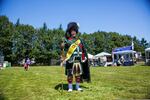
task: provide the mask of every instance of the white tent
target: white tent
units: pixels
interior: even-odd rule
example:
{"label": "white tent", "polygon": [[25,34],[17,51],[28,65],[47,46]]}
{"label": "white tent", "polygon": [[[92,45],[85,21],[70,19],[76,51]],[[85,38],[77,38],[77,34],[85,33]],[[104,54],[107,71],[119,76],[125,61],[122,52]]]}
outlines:
{"label": "white tent", "polygon": [[102,52],[94,56],[97,58],[98,57],[108,56],[110,56],[112,55],[106,52]]}
{"label": "white tent", "polygon": [[112,62],[107,60],[109,59],[110,56],[111,58],[111,54],[106,52],[102,52],[94,56],[95,59],[98,59],[98,62],[100,66],[105,66],[112,65]]}
{"label": "white tent", "polygon": [[88,57],[89,59],[93,59],[94,56],[93,55],[88,53]]}
{"label": "white tent", "polygon": [[146,48],[148,49],[145,49],[145,51],[150,51],[150,48]]}
{"label": "white tent", "polygon": [[150,65],[150,48],[146,48],[148,49],[145,49],[145,57],[146,61],[145,59],[147,65]]}

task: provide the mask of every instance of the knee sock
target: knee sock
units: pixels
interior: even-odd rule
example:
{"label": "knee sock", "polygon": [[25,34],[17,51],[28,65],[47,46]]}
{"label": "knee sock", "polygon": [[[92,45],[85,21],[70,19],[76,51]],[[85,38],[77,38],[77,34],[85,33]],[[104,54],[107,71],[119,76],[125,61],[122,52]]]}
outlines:
{"label": "knee sock", "polygon": [[72,85],[73,77],[71,76],[72,77],[68,77],[67,81],[68,79],[68,89],[72,89]]}
{"label": "knee sock", "polygon": [[72,89],[72,83],[69,83],[68,85],[68,89]]}
{"label": "knee sock", "polygon": [[79,87],[80,81],[80,76],[76,76],[75,79],[76,77],[76,89],[81,88]]}
{"label": "knee sock", "polygon": [[81,88],[79,86],[80,83],[76,83],[76,89],[77,89]]}

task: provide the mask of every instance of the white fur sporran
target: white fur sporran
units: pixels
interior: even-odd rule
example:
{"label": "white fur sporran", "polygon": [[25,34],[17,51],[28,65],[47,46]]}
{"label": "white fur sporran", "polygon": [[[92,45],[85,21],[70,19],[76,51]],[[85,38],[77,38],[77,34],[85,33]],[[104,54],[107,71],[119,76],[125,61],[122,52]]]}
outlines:
{"label": "white fur sporran", "polygon": [[77,63],[73,63],[72,71],[72,75],[79,76],[82,74],[82,68],[80,62],[75,62]]}

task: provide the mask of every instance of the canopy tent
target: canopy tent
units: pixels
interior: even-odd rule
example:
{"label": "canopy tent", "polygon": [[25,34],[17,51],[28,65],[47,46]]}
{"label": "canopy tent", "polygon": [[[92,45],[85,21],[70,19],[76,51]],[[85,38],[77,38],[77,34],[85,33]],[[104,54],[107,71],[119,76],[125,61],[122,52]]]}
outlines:
{"label": "canopy tent", "polygon": [[132,53],[136,53],[136,51],[130,50],[127,50],[123,51],[113,52],[113,54],[125,54]]}
{"label": "canopy tent", "polygon": [[89,64],[93,66],[94,64],[94,55],[88,53]]}
{"label": "canopy tent", "polygon": [[146,65],[150,65],[150,48],[146,48],[148,49],[145,49],[145,61]]}
{"label": "canopy tent", "polygon": [[113,52],[116,52],[129,50],[133,50],[133,47],[131,46],[123,46],[125,47],[121,47],[113,49]]}
{"label": "canopy tent", "polygon": [[133,46],[124,46],[126,47],[121,47],[113,49],[112,53],[113,57],[113,62],[118,64],[127,65],[134,65],[134,55],[136,52],[137,51],[133,51]]}
{"label": "canopy tent", "polygon": [[146,48],[145,51],[150,51],[150,48]]}
{"label": "canopy tent", "polygon": [[104,52],[102,52],[94,56],[94,59],[98,59],[97,60],[98,65],[103,66],[107,66],[112,64],[112,57],[110,53]]}
{"label": "canopy tent", "polygon": [[98,58],[97,57],[110,56],[112,55],[106,52],[102,52],[98,54],[94,56],[94,57]]}
{"label": "canopy tent", "polygon": [[93,55],[88,53],[88,57],[89,59],[93,59],[94,56]]}
{"label": "canopy tent", "polygon": [[133,47],[131,46],[124,46],[126,47],[121,47],[113,49],[113,52],[111,53],[116,54],[125,54],[132,53],[136,53],[136,51],[133,51]]}

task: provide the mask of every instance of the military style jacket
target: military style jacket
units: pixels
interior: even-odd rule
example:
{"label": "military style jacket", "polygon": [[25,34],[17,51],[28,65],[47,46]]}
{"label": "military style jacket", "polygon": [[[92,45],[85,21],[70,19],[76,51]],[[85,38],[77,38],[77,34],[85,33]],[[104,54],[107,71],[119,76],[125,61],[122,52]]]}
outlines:
{"label": "military style jacket", "polygon": [[[82,63],[85,62],[88,58],[85,47],[85,44],[83,40],[82,39],[78,39],[80,40],[80,44],[79,44],[71,55],[71,56],[67,61],[70,63],[72,63],[78,60],[81,64]],[[65,53],[66,55],[71,45],[77,41],[77,39],[73,39],[69,38],[71,39],[65,39],[65,50],[64,48]]]}
{"label": "military style jacket", "polygon": [[[85,81],[89,82],[91,81],[90,76],[90,70],[88,62],[88,57],[85,46],[86,46],[83,40],[79,38],[80,42],[74,51],[71,55],[70,57],[66,62],[66,69],[71,69],[73,65],[74,62],[80,62],[80,63],[82,67],[83,73],[81,76],[81,78]],[[65,39],[65,47],[64,49],[66,55],[71,45],[77,41],[79,39],[71,38],[67,38],[69,39]]]}

